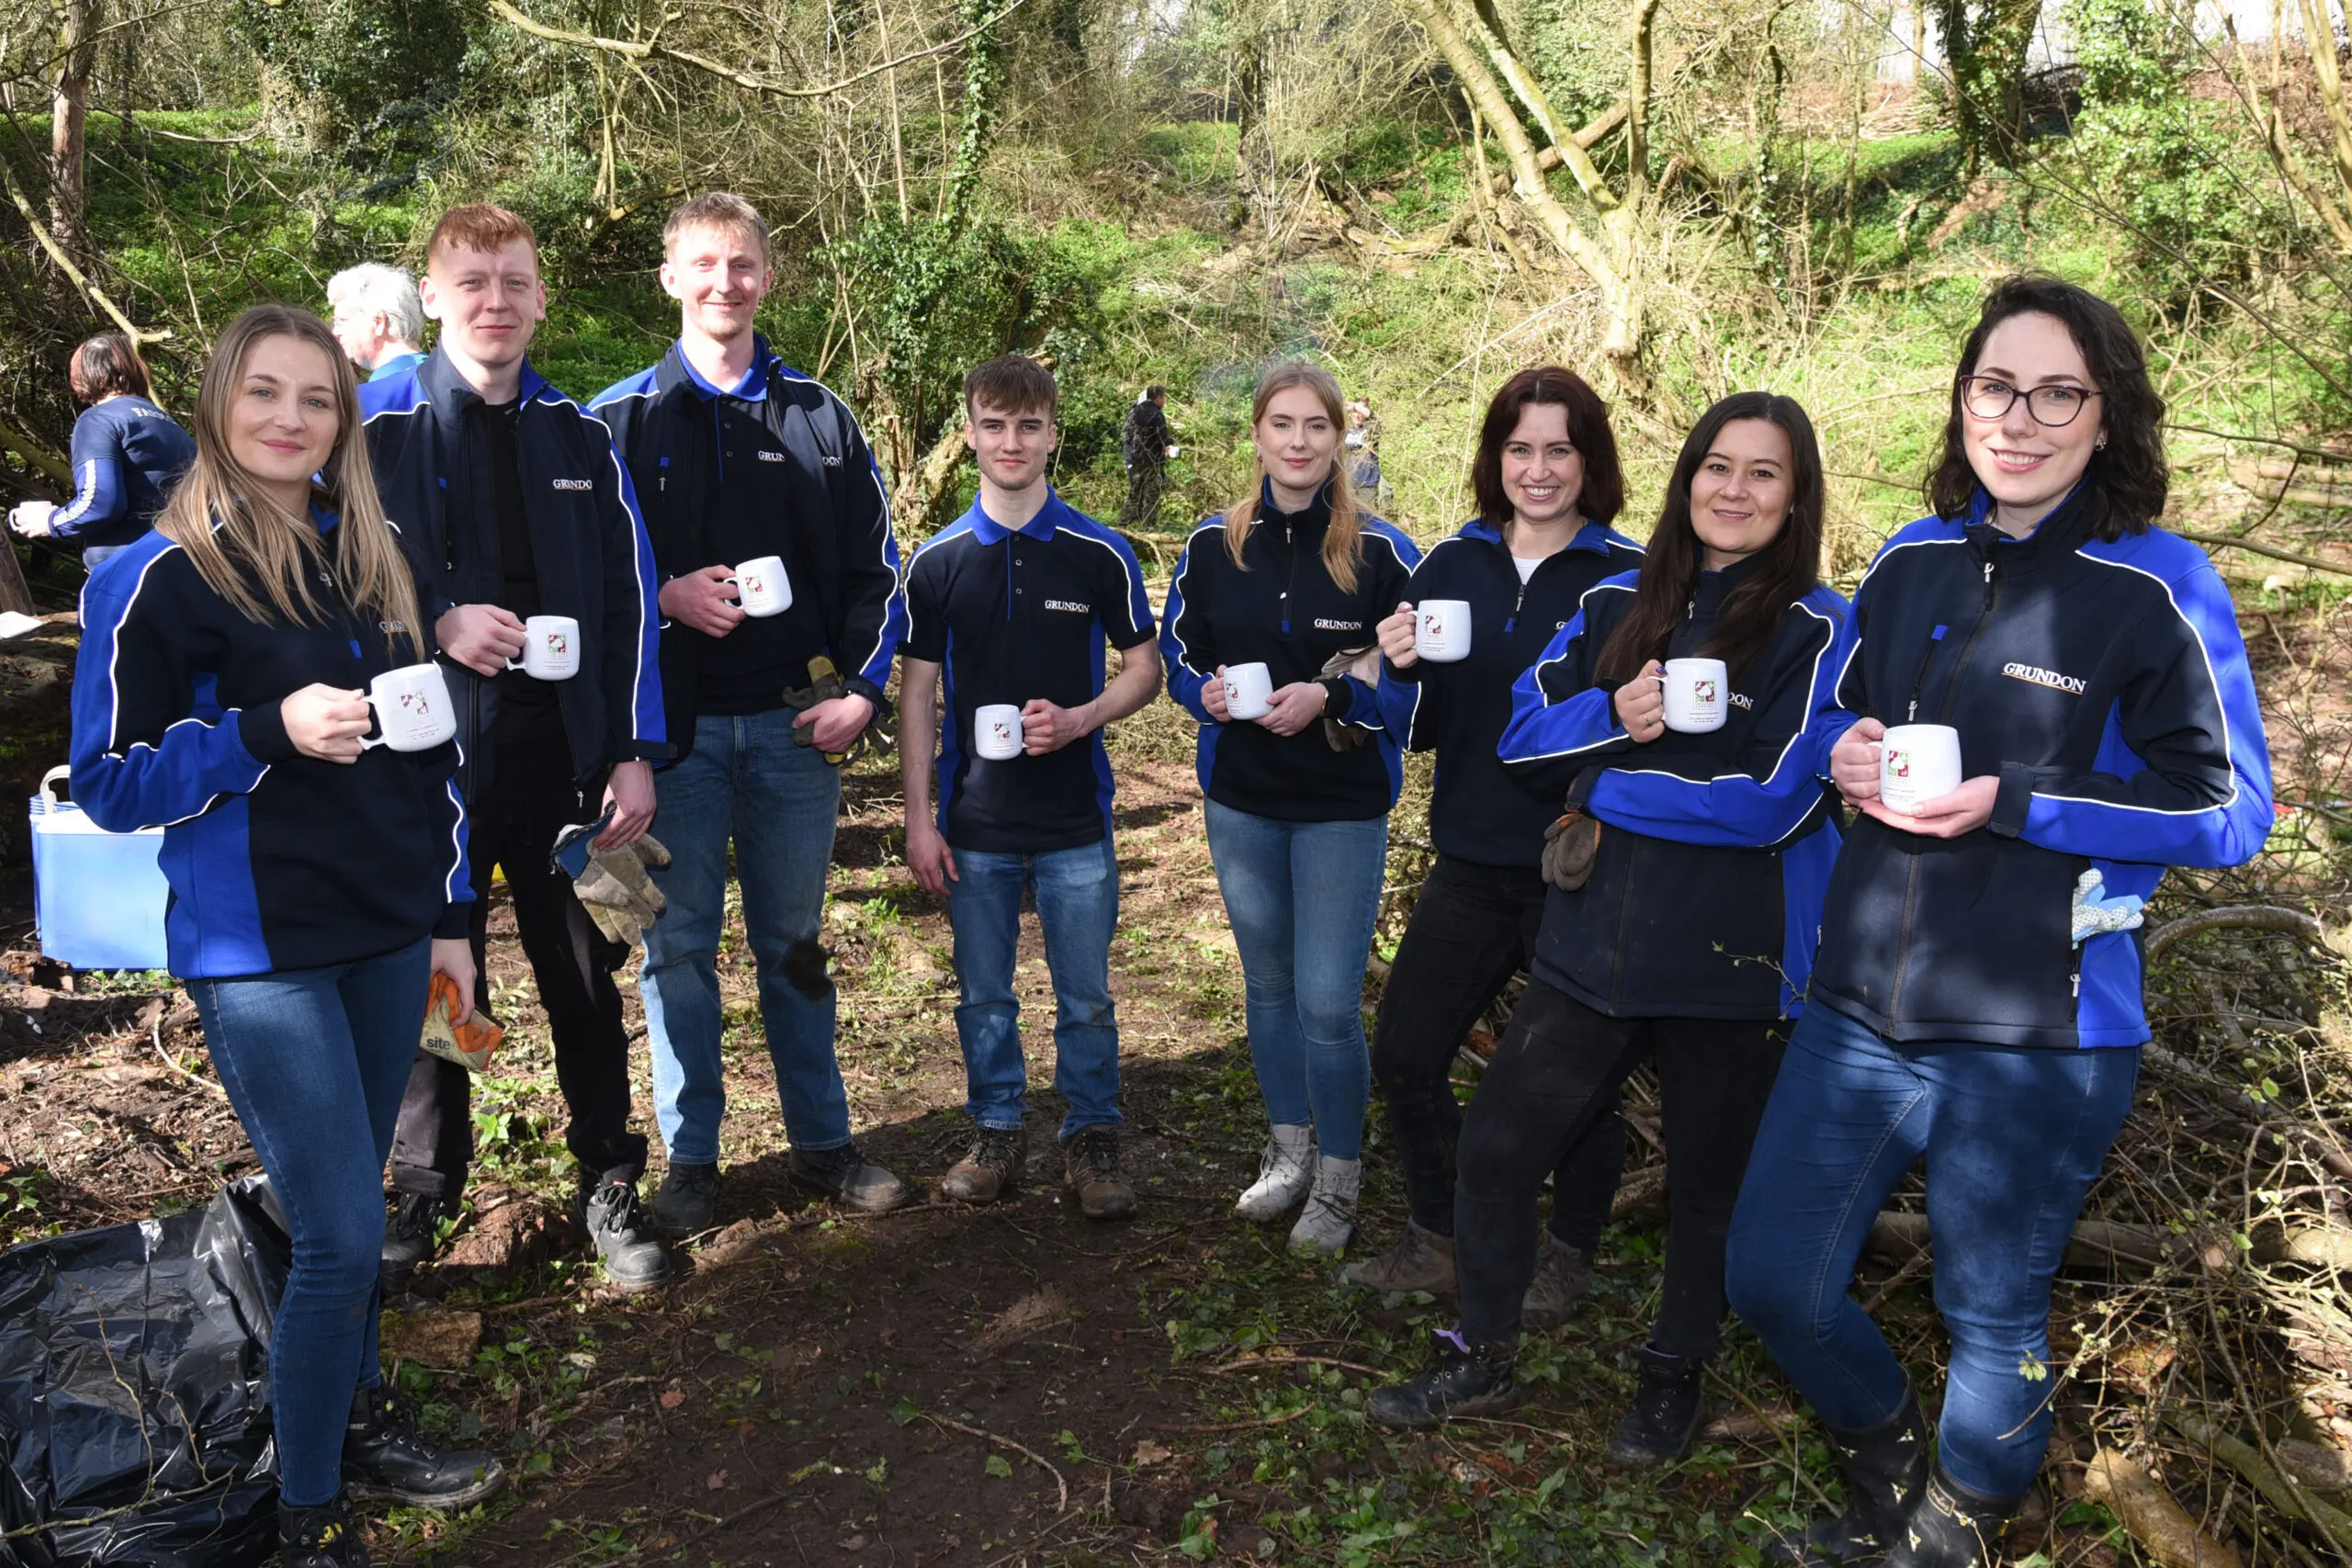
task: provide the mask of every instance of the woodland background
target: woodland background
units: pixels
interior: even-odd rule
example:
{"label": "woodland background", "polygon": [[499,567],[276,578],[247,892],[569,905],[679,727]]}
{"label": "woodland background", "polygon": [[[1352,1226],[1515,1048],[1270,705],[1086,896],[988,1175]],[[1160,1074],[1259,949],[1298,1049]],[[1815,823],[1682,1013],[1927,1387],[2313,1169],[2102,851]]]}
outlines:
{"label": "woodland background", "polygon": [[[1249,391],[1270,356],[1315,355],[1383,414],[1386,512],[1427,542],[1459,524],[1476,411],[1511,369],[1547,358],[1579,367],[1611,400],[1639,535],[1688,420],[1714,397],[1758,385],[1799,396],[1820,426],[1833,479],[1832,574],[1848,589],[1887,531],[1914,516],[1957,344],[1989,279],[2026,265],[2114,298],[2147,336],[2171,413],[2172,526],[2207,544],[2233,584],[2263,686],[2282,810],[2269,850],[2244,871],[2170,878],[2148,942],[2157,1032],[2134,1117],[2083,1226],[2053,1322],[2059,1435],[2020,1561],[2326,1564],[2352,1555],[2352,840],[2345,675],[2352,562],[2352,108],[2341,0],[0,0],[0,501],[62,495],[70,344],[109,322],[141,336],[166,405],[186,413],[212,333],[251,301],[322,302],[330,273],[369,258],[410,264],[444,205],[491,198],[524,211],[540,232],[552,301],[533,357],[580,398],[655,358],[676,323],[652,276],[666,208],[712,186],[747,194],[772,221],[780,281],[763,324],[779,352],[849,397],[876,446],[909,550],[969,498],[955,423],[962,368],[1009,348],[1050,357],[1064,392],[1057,484],[1082,509],[1117,515],[1119,421],[1146,383],[1167,384],[1183,456],[1145,558],[1162,578],[1185,529],[1244,482]],[[729,969],[738,1084],[725,1233],[696,1247],[695,1280],[657,1307],[606,1301],[561,1253],[560,1122],[542,1024],[511,953],[499,982],[515,1047],[481,1095],[485,1171],[451,1264],[403,1314],[392,1351],[436,1424],[499,1444],[526,1480],[516,1497],[459,1522],[394,1516],[376,1542],[399,1561],[760,1562],[778,1546],[943,1560],[1754,1561],[1764,1531],[1803,1517],[1830,1468],[1753,1340],[1734,1337],[1705,1448],[1672,1477],[1604,1478],[1594,1462],[1657,1277],[1657,1106],[1635,1086],[1634,1158],[1594,1317],[1529,1359],[1546,1397],[1525,1419],[1400,1444],[1364,1427],[1361,1382],[1411,1367],[1432,1303],[1352,1301],[1224,1213],[1255,1136],[1236,976],[1207,881],[1180,718],[1162,704],[1122,726],[1122,998],[1148,1219],[1124,1251],[1035,1210],[850,1224],[784,1199],[747,966]],[[0,1241],[190,1202],[250,1162],[167,976],[61,977],[29,953],[20,833],[0,824]],[[894,761],[856,763],[831,911],[860,1134],[920,1175],[943,1169],[960,1134],[943,920],[898,861]],[[20,541],[0,591],[49,618],[0,650],[0,775],[28,787],[62,750],[77,564]],[[1917,1182],[1883,1218],[1862,1289],[1933,1387],[1939,1359]],[[1426,858],[1423,768],[1394,818],[1389,944]],[[1396,1194],[1375,1174],[1367,1228],[1394,1226]]]}

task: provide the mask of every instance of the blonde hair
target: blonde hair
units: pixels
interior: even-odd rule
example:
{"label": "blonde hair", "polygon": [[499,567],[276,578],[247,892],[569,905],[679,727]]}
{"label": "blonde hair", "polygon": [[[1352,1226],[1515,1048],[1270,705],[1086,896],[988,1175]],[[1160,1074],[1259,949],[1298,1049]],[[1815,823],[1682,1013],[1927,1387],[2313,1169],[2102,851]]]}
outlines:
{"label": "blonde hair", "polygon": [[690,198],[671,212],[665,221],[662,237],[665,258],[686,231],[698,228],[715,230],[756,243],[763,261],[770,257],[770,240],[767,227],[757,210],[748,200],[733,193],[713,191]]}
{"label": "blonde hair", "polygon": [[[1343,592],[1354,592],[1362,551],[1360,541],[1363,518],[1353,489],[1339,472],[1339,455],[1335,449],[1331,474],[1325,483],[1329,516],[1320,554],[1326,572]],[[1306,361],[1278,362],[1261,376],[1253,401],[1250,422],[1253,434],[1275,395],[1295,387],[1315,392],[1336,430],[1345,426],[1344,401],[1336,378],[1328,370]],[[1229,507],[1225,514],[1225,542],[1235,565],[1246,570],[1242,550],[1258,513],[1267,474],[1262,457],[1253,451],[1251,479],[1248,495]]]}
{"label": "blonde hair", "polygon": [[[404,636],[416,660],[427,657],[414,581],[394,530],[382,509],[363,438],[353,369],[325,324],[310,312],[266,304],[245,310],[221,333],[202,378],[192,423],[197,456],[156,521],[156,529],[180,546],[209,586],[256,624],[321,624],[325,615],[312,589],[332,548],[334,576],[353,608],[376,617],[387,634]],[[340,429],[321,473],[323,501],[340,513],[329,544],[307,517],[298,517],[271,495],[234,457],[228,437],[228,417],[252,350],[261,340],[290,335],[318,349],[332,368]]]}

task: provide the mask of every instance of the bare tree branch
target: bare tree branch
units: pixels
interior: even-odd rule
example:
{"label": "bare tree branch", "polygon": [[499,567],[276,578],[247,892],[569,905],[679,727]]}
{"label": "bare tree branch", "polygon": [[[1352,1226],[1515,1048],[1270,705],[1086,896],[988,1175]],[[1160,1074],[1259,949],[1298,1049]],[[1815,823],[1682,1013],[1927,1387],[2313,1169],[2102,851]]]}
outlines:
{"label": "bare tree branch", "polygon": [[164,341],[173,335],[169,329],[155,331],[139,328],[107,294],[80,270],[42,222],[14,172],[5,159],[0,159],[0,184],[40,245],[70,281],[120,327],[137,344]]}

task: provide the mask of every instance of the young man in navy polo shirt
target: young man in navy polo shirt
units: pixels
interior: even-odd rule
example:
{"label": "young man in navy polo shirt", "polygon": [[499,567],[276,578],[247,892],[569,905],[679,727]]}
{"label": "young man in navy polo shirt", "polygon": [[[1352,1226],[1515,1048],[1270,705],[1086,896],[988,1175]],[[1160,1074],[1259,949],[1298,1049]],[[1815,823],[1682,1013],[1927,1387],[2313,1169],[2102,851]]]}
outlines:
{"label": "young man in navy polo shirt", "polygon": [[[636,482],[658,570],[667,731],[679,760],[659,775],[655,831],[673,859],[653,874],[668,911],[647,933],[640,987],[654,1067],[654,1100],[669,1162],[651,1215],[663,1233],[683,1237],[709,1226],[715,1215],[725,1097],[722,1008],[716,963],[724,927],[730,840],[766,1042],[790,1144],[787,1175],[862,1212],[886,1211],[905,1200],[905,1184],[855,1145],[836,1049],[836,995],[818,938],[842,791],[840,763],[878,714],[903,616],[898,556],[881,478],[858,423],[838,397],[773,354],[753,321],[774,282],[765,222],[741,197],[713,191],[684,202],[665,222],[662,287],[681,307],[681,335],[658,363],[593,400]],[[747,605],[738,570],[770,556],[783,568]]]}
{"label": "young man in navy polo shirt", "polygon": [[[1119,886],[1109,818],[1114,785],[1101,730],[1149,703],[1162,673],[1140,568],[1124,538],[1063,502],[1044,476],[1057,443],[1055,379],[1033,360],[1012,355],[980,365],[966,378],[967,436],[981,475],[976,505],[917,551],[906,573],[910,629],[902,652],[901,736],[909,864],[922,886],[947,898],[961,998],[956,1015],[977,1139],[942,1184],[951,1198],[989,1202],[1020,1182],[1023,1166],[1025,1073],[1012,985],[1023,890],[1035,897],[1056,998],[1056,1088],[1064,1097],[1065,1187],[1089,1218],[1125,1218],[1134,1212],[1134,1190],[1118,1171],[1118,1047],[1108,967]],[[1019,751],[1001,760],[981,756],[974,737],[977,710],[1000,705],[1020,709]],[[945,670],[945,726],[936,760],[938,809],[932,808],[941,671]],[[1121,651],[1121,671],[1105,684],[1105,646]]]}

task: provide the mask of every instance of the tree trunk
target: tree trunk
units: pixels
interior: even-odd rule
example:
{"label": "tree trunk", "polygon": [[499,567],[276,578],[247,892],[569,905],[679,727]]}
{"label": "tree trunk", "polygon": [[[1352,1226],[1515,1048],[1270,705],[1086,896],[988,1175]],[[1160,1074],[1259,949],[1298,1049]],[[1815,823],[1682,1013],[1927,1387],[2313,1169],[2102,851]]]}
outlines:
{"label": "tree trunk", "polygon": [[1654,63],[1654,22],[1662,0],[1641,0],[1633,32],[1633,62],[1628,93],[1626,204],[1636,205],[1648,185],[1649,130]]}
{"label": "tree trunk", "polygon": [[50,210],[51,233],[62,248],[81,264],[88,261],[85,121],[88,86],[95,57],[95,36],[100,25],[100,0],[63,0],[62,21],[59,37],[60,62],[54,94],[51,131]]}

